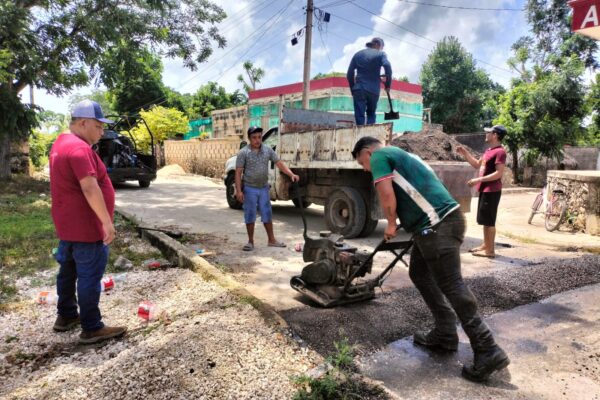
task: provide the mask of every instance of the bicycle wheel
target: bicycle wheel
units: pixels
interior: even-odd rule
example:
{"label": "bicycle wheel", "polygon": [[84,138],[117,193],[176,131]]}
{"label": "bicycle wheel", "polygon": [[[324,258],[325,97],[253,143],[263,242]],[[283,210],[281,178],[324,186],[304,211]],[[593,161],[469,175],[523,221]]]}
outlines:
{"label": "bicycle wheel", "polygon": [[530,215],[528,219],[528,224],[531,224],[533,218],[536,213],[538,212],[539,208],[543,201],[542,196],[541,194],[538,194],[535,199],[533,205],[532,203],[531,211]]}
{"label": "bicycle wheel", "polygon": [[557,230],[565,218],[567,210],[567,205],[566,198],[563,196],[554,195],[548,207],[546,214],[545,225],[546,230],[551,232]]}

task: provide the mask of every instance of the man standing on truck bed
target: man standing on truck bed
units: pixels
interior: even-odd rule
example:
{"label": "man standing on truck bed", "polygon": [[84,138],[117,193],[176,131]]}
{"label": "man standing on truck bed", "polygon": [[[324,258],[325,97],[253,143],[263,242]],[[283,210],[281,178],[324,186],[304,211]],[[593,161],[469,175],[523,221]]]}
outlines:
{"label": "man standing on truck bed", "polygon": [[371,137],[362,137],[355,145],[352,155],[365,170],[372,173],[374,183],[387,223],[383,238],[389,240],[396,235],[398,216],[405,231],[413,234],[414,246],[410,257],[409,276],[423,297],[434,318],[434,328],[428,333],[416,332],[413,337],[414,343],[438,352],[456,351],[458,347],[456,316],[460,319],[461,324],[470,341],[474,354],[474,363],[463,367],[462,374],[467,379],[479,382],[487,380],[492,373],[509,365],[508,355],[496,344],[491,332],[478,313],[477,301],[463,280],[461,272],[460,246],[463,241],[465,229],[465,219],[458,205],[428,165],[419,158],[393,146],[384,147],[378,139]]}
{"label": "man standing on truck bed", "polygon": [[366,124],[370,125],[375,123],[377,105],[380,95],[381,75],[381,66],[385,71],[385,90],[389,93],[392,81],[392,72],[391,65],[383,51],[384,43],[383,39],[376,37],[366,44],[366,48],[356,53],[353,57],[348,68],[347,75],[347,79],[353,96],[355,120],[357,125],[365,125],[365,112],[366,114]]}
{"label": "man standing on truck bed", "polygon": [[248,128],[248,136],[249,144],[240,150],[237,156],[236,163],[235,184],[237,201],[243,203],[244,215],[248,237],[248,243],[242,247],[244,251],[252,251],[254,247],[254,234],[255,222],[258,210],[268,236],[268,247],[286,247],[284,243],[277,241],[273,233],[272,214],[269,191],[268,176],[269,161],[273,163],[294,182],[299,180],[299,176],[294,174],[278,157],[272,148],[262,143],[262,137],[263,129],[257,126]]}

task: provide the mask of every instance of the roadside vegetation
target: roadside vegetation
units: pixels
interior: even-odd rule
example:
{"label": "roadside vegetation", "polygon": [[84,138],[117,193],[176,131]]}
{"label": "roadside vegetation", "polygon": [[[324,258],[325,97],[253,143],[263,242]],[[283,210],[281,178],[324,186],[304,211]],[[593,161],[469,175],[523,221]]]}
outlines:
{"label": "roadside vegetation", "polygon": [[[55,276],[51,277],[52,282],[35,277],[39,273],[58,267],[52,253],[58,244],[50,212],[51,204],[49,182],[17,174],[12,179],[2,182],[2,190],[0,194],[0,303],[5,304],[18,299],[17,281],[21,278],[32,277],[31,286],[40,286],[53,283]],[[112,242],[107,272],[118,272],[120,268],[113,265],[118,256],[126,257],[134,266],[138,266],[148,259],[161,257],[161,253],[152,247],[144,246],[144,242],[137,238],[137,233],[134,225],[116,215],[115,224],[118,234],[113,244]]]}
{"label": "roadside vegetation", "polygon": [[294,395],[293,400],[311,400],[380,399],[387,399],[390,397],[380,388],[372,385],[365,382],[361,376],[356,373],[357,369],[354,363],[354,349],[349,343],[347,338],[344,338],[339,341],[334,342],[335,352],[327,358],[326,366],[330,369],[321,376],[317,378],[305,374],[293,378],[294,384],[298,387],[298,391]]}

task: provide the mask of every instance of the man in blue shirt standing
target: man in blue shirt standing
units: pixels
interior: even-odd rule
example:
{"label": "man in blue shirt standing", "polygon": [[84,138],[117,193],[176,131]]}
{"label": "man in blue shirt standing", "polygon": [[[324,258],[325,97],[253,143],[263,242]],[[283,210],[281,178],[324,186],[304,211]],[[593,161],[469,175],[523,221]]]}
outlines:
{"label": "man in blue shirt standing", "polygon": [[365,125],[365,112],[366,114],[366,124],[374,124],[376,116],[375,114],[380,93],[381,77],[380,79],[381,67],[385,69],[385,90],[389,93],[392,80],[392,69],[386,55],[383,51],[384,43],[383,39],[376,37],[366,44],[366,48],[356,53],[351,60],[347,73],[347,79],[353,96],[356,125]]}

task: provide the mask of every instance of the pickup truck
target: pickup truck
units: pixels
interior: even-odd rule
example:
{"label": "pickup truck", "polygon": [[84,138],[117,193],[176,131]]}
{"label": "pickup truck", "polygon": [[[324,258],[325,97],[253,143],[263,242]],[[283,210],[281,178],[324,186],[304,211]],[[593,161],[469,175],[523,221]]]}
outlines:
{"label": "pickup truck", "polygon": [[[300,186],[303,197],[303,206],[307,207],[312,203],[324,206],[324,217],[328,229],[347,238],[365,237],[371,234],[377,226],[378,220],[384,218],[372,181],[371,174],[364,171],[351,155],[352,148],[358,139],[365,136],[375,137],[387,144],[392,140],[392,123],[387,123],[364,126],[354,126],[348,114],[331,113],[308,110],[291,109],[282,107],[279,126],[270,129],[263,134],[263,143],[272,147],[293,172],[300,176]],[[470,204],[471,193],[465,182],[476,172],[466,163],[429,163],[444,183],[453,183],[459,178],[459,185],[454,184],[456,191],[449,190],[467,212]],[[297,207],[301,206],[291,192],[291,181],[272,164],[269,171],[270,196],[272,200],[292,200]],[[227,200],[230,208],[241,209],[242,205],[235,199],[235,166],[236,156],[226,161],[224,178]]]}

